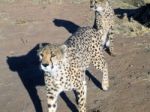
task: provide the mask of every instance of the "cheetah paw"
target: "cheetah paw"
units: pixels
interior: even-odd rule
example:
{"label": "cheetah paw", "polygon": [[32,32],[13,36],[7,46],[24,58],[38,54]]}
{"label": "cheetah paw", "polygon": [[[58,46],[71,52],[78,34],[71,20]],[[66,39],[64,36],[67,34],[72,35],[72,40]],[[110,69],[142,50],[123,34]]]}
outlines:
{"label": "cheetah paw", "polygon": [[103,84],[105,83],[102,83],[102,88],[105,92],[106,91],[109,89],[109,84],[107,83]]}

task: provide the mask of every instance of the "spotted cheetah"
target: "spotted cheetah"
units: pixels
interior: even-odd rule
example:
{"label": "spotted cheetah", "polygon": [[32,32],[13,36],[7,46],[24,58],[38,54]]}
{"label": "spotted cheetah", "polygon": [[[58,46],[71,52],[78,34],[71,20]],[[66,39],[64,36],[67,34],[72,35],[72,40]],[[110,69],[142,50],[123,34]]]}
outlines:
{"label": "spotted cheetah", "polygon": [[55,44],[48,44],[45,46],[40,47],[39,52],[38,50],[38,55],[40,59],[40,65],[42,70],[44,71],[45,81],[47,91],[48,107],[48,111],[51,112],[56,112],[57,107],[57,103],[56,102],[59,94],[63,91],[68,91],[73,90],[77,91],[78,95],[79,112],[86,112],[86,97],[87,87],[85,77],[85,72],[91,62],[95,67],[95,68],[102,71],[103,72],[102,85],[103,90],[108,90],[109,85],[108,76],[108,69],[107,64],[104,58],[102,50],[102,41],[97,38],[100,38],[98,37],[103,35],[103,31],[101,30],[97,31],[96,29],[89,27],[84,27],[80,28],[62,44],[58,45],[59,44],[53,45]]}
{"label": "spotted cheetah", "polygon": [[[112,29],[114,25],[114,12],[108,0],[90,0],[90,8],[95,11],[95,20],[94,25],[93,27],[98,30],[99,30],[103,29],[105,33],[104,34],[102,37],[100,37],[102,40],[103,45],[103,49],[109,53],[111,55],[115,55],[111,53],[113,52],[113,42],[112,37],[113,39],[113,34]],[[111,47],[110,45],[111,43]]]}

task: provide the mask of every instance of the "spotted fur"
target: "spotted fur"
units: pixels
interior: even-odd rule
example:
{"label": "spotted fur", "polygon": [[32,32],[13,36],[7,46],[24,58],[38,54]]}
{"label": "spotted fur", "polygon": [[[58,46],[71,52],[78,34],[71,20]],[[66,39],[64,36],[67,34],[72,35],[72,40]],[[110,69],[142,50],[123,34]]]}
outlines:
{"label": "spotted fur", "polygon": [[108,90],[109,85],[108,76],[108,71],[107,64],[104,58],[102,50],[102,41],[98,38],[102,36],[103,35],[103,31],[101,30],[97,31],[96,29],[89,27],[84,27],[82,28],[81,28],[64,42],[62,45],[57,45],[47,44],[46,46],[42,46],[39,50],[38,54],[40,59],[41,65],[40,63],[41,68],[44,72],[45,76],[45,82],[47,91],[48,107],[49,112],[56,112],[57,107],[57,103],[56,103],[58,96],[62,91],[66,91],[75,90],[77,91],[78,95],[79,112],[86,112],[86,97],[87,87],[85,77],[85,72],[91,62],[95,67],[95,68],[102,71],[103,72],[102,87],[104,90]]}
{"label": "spotted fur", "polygon": [[[95,20],[94,25],[93,27],[98,30],[102,30],[103,28],[104,32],[104,33],[102,37],[99,38],[102,39],[103,47],[111,56],[113,52],[113,31],[112,33],[113,29],[112,31],[114,24],[114,12],[108,0],[90,0],[90,4],[91,10],[92,8],[95,12]],[[111,47],[110,45],[111,43]]]}

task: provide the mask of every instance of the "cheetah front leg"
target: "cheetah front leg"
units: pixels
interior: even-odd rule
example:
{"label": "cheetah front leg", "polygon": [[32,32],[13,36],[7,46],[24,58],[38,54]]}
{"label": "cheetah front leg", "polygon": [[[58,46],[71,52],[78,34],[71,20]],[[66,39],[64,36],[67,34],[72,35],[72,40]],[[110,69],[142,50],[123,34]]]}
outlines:
{"label": "cheetah front leg", "polygon": [[48,87],[47,90],[47,100],[48,108],[48,112],[56,112],[57,108],[57,99],[60,92],[56,89],[58,88],[50,87]]}
{"label": "cheetah front leg", "polygon": [[106,91],[107,89],[108,91],[109,86],[109,82],[108,71],[108,67],[106,62],[104,58],[104,56],[101,50],[99,53],[97,49],[96,51],[97,51],[93,57],[92,60],[92,62],[96,69],[101,70],[103,72],[102,83],[102,89]]}
{"label": "cheetah front leg", "polygon": [[[86,112],[86,102],[87,88],[86,81],[82,81],[82,82],[78,87],[76,90],[78,99],[79,111],[80,112]],[[78,84],[79,84],[79,83],[78,82]]]}
{"label": "cheetah front leg", "polygon": [[60,93],[61,92],[60,89],[56,83],[55,85],[55,82],[51,80],[52,79],[47,76],[43,77],[45,78],[46,92],[47,96],[47,100],[48,112],[56,112],[57,108],[57,100],[58,96]]}

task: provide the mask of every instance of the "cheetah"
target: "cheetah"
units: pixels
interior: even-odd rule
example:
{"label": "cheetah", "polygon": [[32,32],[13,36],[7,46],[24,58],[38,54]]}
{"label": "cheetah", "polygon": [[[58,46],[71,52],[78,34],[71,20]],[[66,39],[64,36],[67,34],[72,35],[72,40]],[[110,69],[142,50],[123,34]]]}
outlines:
{"label": "cheetah", "polygon": [[[98,30],[99,30],[103,29],[105,33],[104,34],[102,37],[99,38],[102,39],[103,47],[103,49],[110,55],[114,56],[113,51],[113,34],[114,18],[114,11],[110,5],[109,1],[107,0],[90,0],[90,7],[93,11],[94,9],[95,15],[95,19],[93,27],[94,28]],[[111,47],[110,45],[111,43]]]}
{"label": "cheetah", "polygon": [[47,91],[48,112],[56,112],[57,108],[57,99],[59,94],[63,91],[69,91],[74,90],[77,92],[78,100],[78,106],[79,112],[86,112],[86,98],[87,86],[85,78],[85,72],[91,63],[93,64],[95,68],[102,71],[103,75],[102,82],[102,86],[103,90],[108,90],[109,85],[108,74],[108,67],[106,62],[101,48],[102,44],[102,40],[98,40],[99,36],[103,36],[103,31],[101,30],[97,31],[97,30],[90,27],[84,27],[80,28],[62,44],[48,44],[44,46],[41,46],[38,52],[38,55],[40,59],[40,68],[44,71],[45,83]]}

